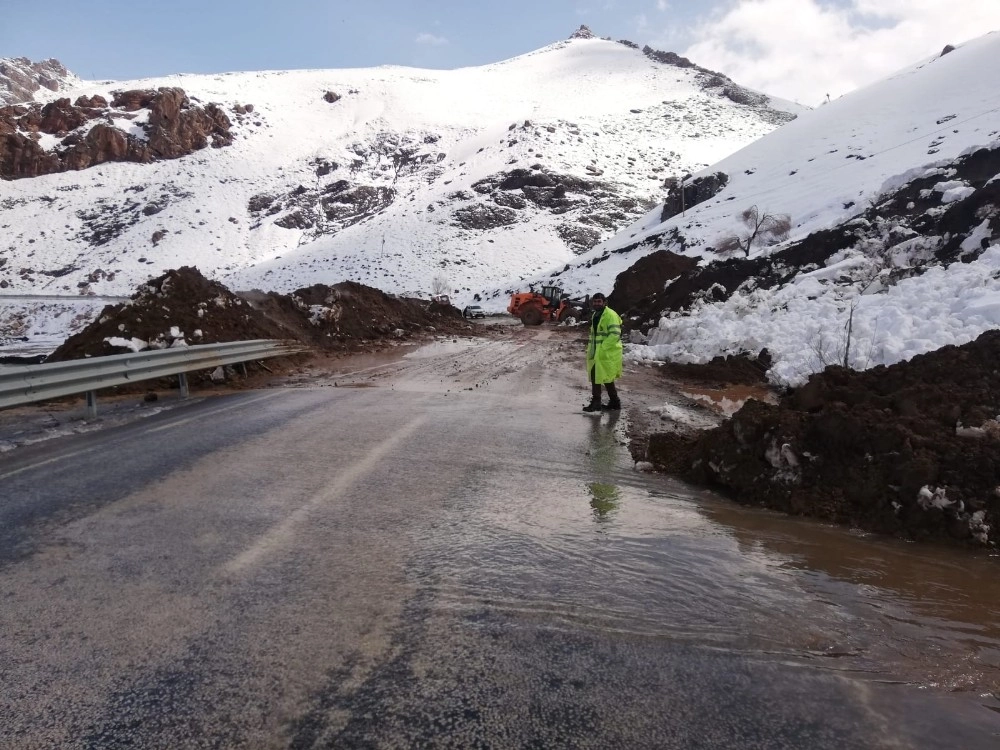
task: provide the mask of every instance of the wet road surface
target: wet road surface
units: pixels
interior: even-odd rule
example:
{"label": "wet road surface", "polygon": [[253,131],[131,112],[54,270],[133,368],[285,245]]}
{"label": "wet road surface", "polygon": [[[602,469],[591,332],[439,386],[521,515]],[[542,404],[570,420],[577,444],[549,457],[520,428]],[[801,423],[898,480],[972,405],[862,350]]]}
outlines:
{"label": "wet road surface", "polygon": [[585,399],[574,343],[544,329],[488,340],[444,340],[399,359],[358,360],[326,379],[304,378],[283,388],[207,399],[129,425],[18,449],[0,457],[0,748],[634,747],[643,748],[996,748],[1000,742],[1000,593],[995,560],[860,536],[848,531],[743,509],[670,480],[635,472],[624,444],[628,415],[589,417],[576,411]]}

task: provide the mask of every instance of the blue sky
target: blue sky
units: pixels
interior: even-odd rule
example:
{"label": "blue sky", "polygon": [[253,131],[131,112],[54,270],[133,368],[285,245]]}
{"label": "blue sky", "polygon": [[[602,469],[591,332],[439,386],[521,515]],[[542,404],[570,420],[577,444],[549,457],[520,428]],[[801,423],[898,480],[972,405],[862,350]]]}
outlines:
{"label": "blue sky", "polygon": [[707,8],[712,2],[673,2],[676,7],[660,12],[656,0],[507,0],[493,3],[480,0],[370,0],[366,2],[323,0],[241,0],[150,2],[143,0],[49,0],[43,4],[17,3],[4,9],[4,21],[0,29],[0,57],[25,56],[35,60],[54,56],[83,78],[126,79],[180,72],[218,72],[240,70],[363,67],[387,64],[450,68],[494,62],[521,54],[566,37],[583,22],[600,35],[647,41],[648,30],[640,32],[641,16],[654,17],[660,29],[667,27],[667,17],[689,25],[698,7]]}
{"label": "blue sky", "polygon": [[434,68],[452,68],[501,61],[565,38],[583,22],[597,34],[677,52],[757,90],[812,105],[864,85],[939,52],[945,44],[956,44],[1000,28],[1000,0],[503,0],[281,0],[231,0],[152,2],[148,0],[47,0],[43,3],[5,3],[0,31],[0,57],[24,56],[34,60],[56,57],[81,78],[126,80],[184,72],[199,73],[277,69],[365,67],[389,64]]}

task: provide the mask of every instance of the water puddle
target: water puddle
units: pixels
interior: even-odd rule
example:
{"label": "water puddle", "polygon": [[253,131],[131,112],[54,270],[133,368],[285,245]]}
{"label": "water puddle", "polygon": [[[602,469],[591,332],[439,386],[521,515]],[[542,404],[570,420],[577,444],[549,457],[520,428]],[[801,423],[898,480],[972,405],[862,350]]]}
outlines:
{"label": "water puddle", "polygon": [[433,552],[443,605],[472,613],[483,607],[558,627],[679,640],[857,676],[877,682],[902,682],[928,688],[984,694],[1000,693],[1000,580],[995,559],[964,552],[875,538],[845,529],[742,507],[662,477],[635,472],[623,444],[624,421],[604,415],[583,428],[584,461],[555,463],[551,453],[528,452],[515,463],[476,477],[476,493],[467,497]]}

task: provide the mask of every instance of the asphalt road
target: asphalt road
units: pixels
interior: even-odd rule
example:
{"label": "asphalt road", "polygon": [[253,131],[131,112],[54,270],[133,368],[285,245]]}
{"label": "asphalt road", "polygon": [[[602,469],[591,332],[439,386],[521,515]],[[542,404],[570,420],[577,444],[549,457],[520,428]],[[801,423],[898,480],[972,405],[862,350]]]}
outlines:
{"label": "asphalt road", "polygon": [[441,343],[401,361],[364,363],[327,379],[198,401],[133,424],[24,447],[0,456],[0,748],[553,748],[996,748],[1000,743],[1000,715],[984,708],[990,701],[926,690],[806,657],[797,639],[799,612],[829,605],[811,599],[800,578],[702,512],[704,498],[669,480],[636,473],[622,443],[625,419],[580,415],[584,394],[568,345],[554,347],[544,331],[537,338]]}

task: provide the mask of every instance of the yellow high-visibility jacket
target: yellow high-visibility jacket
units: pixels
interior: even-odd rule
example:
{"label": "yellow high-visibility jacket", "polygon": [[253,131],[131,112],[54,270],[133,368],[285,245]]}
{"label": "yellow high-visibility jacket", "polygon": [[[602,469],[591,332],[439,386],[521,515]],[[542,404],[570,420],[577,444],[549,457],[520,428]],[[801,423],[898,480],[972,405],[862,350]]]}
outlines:
{"label": "yellow high-visibility jacket", "polygon": [[589,339],[587,351],[587,367],[588,379],[593,368],[593,382],[599,384],[611,383],[622,375],[623,346],[621,340],[622,319],[616,312],[606,306],[597,324],[596,333],[592,321],[589,327]]}

